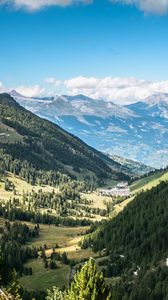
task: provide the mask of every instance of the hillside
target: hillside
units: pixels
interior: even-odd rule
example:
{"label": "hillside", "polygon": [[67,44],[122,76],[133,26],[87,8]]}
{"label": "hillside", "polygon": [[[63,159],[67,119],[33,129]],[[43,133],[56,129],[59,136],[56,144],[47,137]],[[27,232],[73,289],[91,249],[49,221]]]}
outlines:
{"label": "hillside", "polygon": [[[168,238],[168,203],[167,199],[168,193],[168,182],[162,182],[158,185],[150,190],[137,195],[135,199],[119,214],[113,219],[107,222],[99,228],[82,242],[85,249],[90,244],[95,252],[105,249],[109,257],[104,263],[104,271],[107,277],[111,279],[114,285],[114,299],[141,299],[145,300],[152,299],[166,299],[167,292],[166,291],[168,271],[167,264]],[[115,298],[115,294],[121,296]],[[158,292],[160,297],[156,297]]]}
{"label": "hillside", "polygon": [[130,186],[131,195],[127,199],[123,199],[118,205],[114,205],[114,210],[112,216],[114,216],[119,213],[131,202],[132,202],[139,193],[151,190],[152,188],[157,186],[162,182],[167,182],[168,180],[168,172],[167,168],[163,170],[157,170],[153,171],[147,175],[140,178],[141,179],[134,180]]}
{"label": "hillside", "polygon": [[107,155],[113,160],[117,162],[122,166],[122,170],[126,169],[125,170],[126,173],[131,175],[134,179],[135,176],[140,177],[141,177],[145,174],[151,173],[150,172],[155,170],[155,169],[151,167],[135,161],[128,159],[115,155]]}
{"label": "hillside", "polygon": [[116,179],[124,174],[119,174],[111,169],[112,165],[116,166],[119,165],[111,160],[108,162],[109,166],[105,161],[106,157],[85,144],[81,140],[70,134],[69,134],[58,126],[46,120],[40,118],[25,109],[15,102],[15,100],[7,94],[0,94],[0,140],[1,156],[3,148],[3,155],[7,154],[11,156],[11,160],[16,162],[25,162],[37,169],[46,170],[55,170],[66,173],[78,178],[90,179],[94,181],[99,181],[112,177]]}
{"label": "hillside", "polygon": [[164,181],[168,181],[168,172],[167,168],[164,170],[158,170],[153,172],[147,176],[145,176],[138,180],[134,181],[130,187],[132,192],[134,193],[138,193],[142,191],[150,190],[153,187],[157,186],[160,182]]}

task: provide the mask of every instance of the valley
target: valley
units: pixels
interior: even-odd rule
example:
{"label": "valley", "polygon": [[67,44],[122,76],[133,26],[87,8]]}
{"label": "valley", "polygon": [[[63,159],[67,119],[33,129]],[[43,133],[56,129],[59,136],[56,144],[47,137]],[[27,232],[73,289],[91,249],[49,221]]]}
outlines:
{"label": "valley", "polygon": [[[126,288],[125,292],[129,299],[128,291],[132,293],[137,282],[133,276],[140,264],[138,251],[134,251],[134,263],[128,257],[122,261],[122,257],[129,254],[129,243],[123,255],[124,240],[122,230],[128,226],[128,232],[132,233],[132,225],[137,231],[138,226],[133,218],[134,212],[138,217],[138,209],[135,203],[139,203],[140,217],[144,214],[145,208],[158,219],[158,227],[162,236],[163,231],[161,218],[163,211],[162,207],[157,216],[158,205],[152,207],[153,213],[149,210],[148,203],[152,197],[158,204],[160,192],[165,200],[167,188],[168,174],[167,169],[157,170],[118,156],[107,156],[90,147],[77,138],[70,135],[59,127],[34,115],[20,106],[8,94],[2,94],[0,98],[0,119],[1,123],[0,156],[0,241],[2,252],[5,258],[5,263],[9,269],[15,268],[18,275],[18,282],[22,289],[23,298],[29,300],[34,294],[36,299],[44,300],[46,294],[46,290],[56,286],[61,289],[68,289],[75,274],[92,256],[98,270],[103,272],[104,279],[108,288],[113,287],[115,298],[120,289]],[[128,182],[130,195],[125,197],[103,195],[102,190],[114,189],[119,182],[121,186]],[[113,226],[119,244],[118,229],[123,245],[116,244],[114,252],[112,252],[111,240],[115,243],[115,239],[112,230]],[[158,260],[153,258],[151,265],[155,262],[156,269],[162,266],[161,253]],[[147,265],[148,257],[145,251],[144,257],[145,271],[151,273],[151,267]],[[149,242],[144,235],[144,241],[141,246],[143,252],[145,242],[150,244],[151,240],[155,243],[156,237],[151,237]],[[165,260],[165,248],[160,244],[162,254]],[[123,277],[127,275],[132,284],[130,285]],[[138,246],[140,234],[138,230],[136,238]],[[146,273],[140,278],[144,280]],[[123,217],[129,213],[129,218]],[[149,228],[152,226],[149,219]],[[141,231],[144,234],[144,226]]]}
{"label": "valley", "polygon": [[[104,253],[102,258],[100,257],[100,253],[94,253],[92,249],[81,249],[80,242],[90,229],[90,225],[88,226],[83,225],[83,226],[72,227],[67,225],[53,226],[55,225],[40,224],[39,236],[37,237],[27,244],[30,247],[34,247],[38,249],[45,247],[45,252],[48,263],[53,252],[53,250],[60,255],[66,253],[69,261],[68,265],[58,260],[56,269],[44,268],[44,263],[40,253],[38,254],[38,258],[32,259],[25,263],[24,268],[32,268],[32,275],[23,275],[20,278],[20,284],[25,288],[29,290],[33,290],[37,289],[41,290],[49,288],[56,284],[59,288],[68,287],[70,278],[71,270],[80,263],[84,263],[91,256],[95,258],[99,267],[100,260],[104,260]],[[145,191],[157,186],[160,182],[168,180],[168,171],[161,171],[159,172],[134,182],[130,187],[133,195],[129,198],[117,204],[115,204],[116,199],[109,197],[99,196],[99,192],[95,191],[87,193],[81,193],[81,198],[86,199],[90,201],[87,207],[92,209],[93,208],[105,210],[108,208],[104,203],[112,204],[114,200],[114,205],[109,216],[105,217],[98,215],[92,215],[90,218],[91,222],[101,221],[101,220],[115,217],[119,213],[128,205],[141,190]],[[3,180],[1,178],[0,187],[1,204],[4,200],[6,204],[14,199],[19,199],[21,203],[19,207],[27,210],[27,206],[23,206],[22,201],[24,194],[32,193],[32,191],[37,193],[40,191],[52,193],[59,193],[59,187],[55,188],[51,186],[37,186],[33,186],[17,176],[11,173],[6,174],[4,179],[10,181],[15,187],[15,193],[12,191],[6,191]],[[37,212],[44,213],[47,211],[43,208],[37,208]],[[34,225],[32,223],[23,221],[32,229]],[[2,227],[5,221],[1,218],[1,225]],[[83,212],[82,208],[79,212]],[[109,282],[108,277],[106,282]]]}
{"label": "valley", "polygon": [[168,300],[168,71],[167,51],[168,47],[167,29],[168,25],[168,0],[0,0],[0,191],[0,300]]}
{"label": "valley", "polygon": [[[29,290],[37,290],[35,289],[43,290],[52,287],[54,284],[61,288],[68,287],[70,278],[71,271],[74,266],[84,262],[91,257],[97,257],[91,249],[82,250],[79,243],[83,237],[90,229],[90,223],[107,219],[107,205],[113,202],[112,198],[99,196],[97,191],[87,193],[81,193],[81,197],[85,202],[85,209],[91,211],[98,211],[98,213],[88,213],[85,218],[80,216],[85,212],[83,205],[78,205],[79,216],[76,216],[68,214],[68,216],[74,219],[75,222],[72,228],[70,224],[74,222],[68,220],[66,213],[63,215],[60,225],[49,225],[40,223],[39,236],[35,238],[30,242],[26,243],[28,247],[40,249],[45,246],[45,253],[49,264],[50,258],[54,248],[55,248],[56,253],[61,254],[66,253],[69,263],[65,264],[58,260],[56,269],[44,268],[44,262],[39,253],[37,258],[30,259],[24,264],[24,268],[32,268],[32,275],[23,275],[20,278],[20,284],[25,288]],[[9,202],[12,210],[16,212],[14,209],[25,211],[30,210],[30,206],[24,199],[25,195],[44,192],[45,193],[59,193],[59,187],[55,188],[51,186],[39,186],[33,185],[9,172],[0,182],[0,192],[1,210],[4,205],[7,209]],[[20,222],[26,224],[29,228],[33,228],[35,226],[30,222],[26,222],[27,218],[12,215],[4,218],[14,222]],[[48,202],[48,209],[36,207],[36,214],[44,214],[46,213],[51,216],[55,216],[56,214],[55,210],[51,210]],[[14,188],[14,190],[5,190],[5,181],[8,180]],[[1,227],[4,223],[4,219],[1,218]],[[60,211],[59,214],[59,220],[56,221],[60,223]],[[103,216],[99,214],[102,210]],[[76,202],[70,199],[69,202]],[[81,222],[80,220],[86,220],[85,222]],[[79,222],[75,221],[77,218]],[[64,200],[64,206],[66,201]]]}

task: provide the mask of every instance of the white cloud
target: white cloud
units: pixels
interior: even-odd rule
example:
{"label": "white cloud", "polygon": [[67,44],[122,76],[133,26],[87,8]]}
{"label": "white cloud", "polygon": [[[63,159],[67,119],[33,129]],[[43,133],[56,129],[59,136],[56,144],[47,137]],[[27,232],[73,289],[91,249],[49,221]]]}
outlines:
{"label": "white cloud", "polygon": [[83,94],[88,96],[92,98],[103,99],[107,101],[112,101],[125,104],[141,100],[155,93],[168,93],[168,80],[162,81],[154,81],[142,80],[131,77],[130,78],[106,77],[102,78],[90,77],[84,77],[80,76],[78,77],[72,78],[63,82],[67,90],[67,93],[72,95]]}
{"label": "white cloud", "polygon": [[5,89],[2,82],[0,82],[0,93],[6,92],[5,91]]}
{"label": "white cloud", "polygon": [[77,77],[67,80],[64,81],[64,83],[68,89],[74,90],[74,93],[77,88],[77,90],[84,89],[91,89],[95,88],[95,85],[96,87],[99,81],[97,78],[93,77],[86,77],[80,76],[78,77]]}
{"label": "white cloud", "polygon": [[128,5],[134,5],[138,7],[139,9],[143,11],[147,14],[153,13],[155,14],[162,15],[167,13],[168,11],[168,0],[109,0],[113,3],[122,3]]}
{"label": "white cloud", "polygon": [[17,91],[17,92],[24,96],[29,97],[36,97],[44,94],[45,90],[45,88],[41,87],[38,85],[31,86],[27,87],[22,85],[23,86],[20,86],[14,89]]}
{"label": "white cloud", "polygon": [[47,96],[53,96],[57,94],[77,95],[80,94],[90,97],[94,99],[102,99],[108,102],[114,102],[120,104],[126,104],[131,103],[142,100],[154,94],[159,93],[168,93],[168,80],[158,81],[159,80],[152,81],[134,78],[135,77],[127,77],[125,78],[108,76],[103,78],[91,77],[78,76],[62,81],[52,77],[45,79],[46,83],[51,85],[51,87],[38,85],[30,86],[20,85],[22,86],[16,87],[8,88],[4,86],[2,82],[0,82],[0,93],[14,89],[19,93],[23,95],[28,97]]}
{"label": "white cloud", "polygon": [[[4,5],[13,6],[17,8],[24,8],[30,11],[34,11],[47,7],[52,6],[56,6],[65,7],[70,5],[79,4],[89,4],[93,2],[95,0],[0,0],[0,5]],[[119,3],[129,5],[134,5],[147,14],[152,13],[162,15],[167,13],[168,11],[168,0],[108,0],[114,4]]]}
{"label": "white cloud", "polygon": [[53,86],[57,86],[61,85],[61,80],[59,80],[53,77],[48,77],[50,78],[46,78],[45,81],[47,83],[55,85]]}
{"label": "white cloud", "polygon": [[36,10],[49,6],[60,6],[64,7],[70,5],[83,3],[84,4],[88,4],[92,2],[92,0],[0,0],[0,5],[11,5],[17,8],[24,8],[31,11]]}

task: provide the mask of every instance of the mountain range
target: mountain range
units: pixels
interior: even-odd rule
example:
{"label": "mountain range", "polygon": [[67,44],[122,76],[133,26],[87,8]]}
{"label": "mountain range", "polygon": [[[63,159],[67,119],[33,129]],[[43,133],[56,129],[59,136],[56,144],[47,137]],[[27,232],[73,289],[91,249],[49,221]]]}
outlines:
{"label": "mountain range", "polygon": [[130,171],[124,166],[118,162],[89,146],[78,138],[67,132],[57,125],[47,120],[40,118],[20,105],[8,94],[0,94],[0,154],[6,162],[6,166],[9,166],[9,161],[13,160],[13,168],[17,170],[17,165],[25,165],[29,164],[29,168],[33,167],[34,168],[45,171],[56,170],[64,174],[67,174],[78,179],[85,179],[91,182],[103,183],[107,180],[112,179],[114,180],[129,179]]}
{"label": "mountain range", "polygon": [[92,147],[96,148],[100,151],[113,156],[119,156],[139,162],[157,168],[165,167],[168,163],[168,94],[159,93],[151,96],[136,103],[125,106],[118,105],[104,100],[90,98],[83,95],[69,96],[66,95],[60,96],[40,98],[28,98],[21,95],[13,90],[10,94],[18,103],[39,116],[47,119],[57,124],[67,131],[77,136]]}

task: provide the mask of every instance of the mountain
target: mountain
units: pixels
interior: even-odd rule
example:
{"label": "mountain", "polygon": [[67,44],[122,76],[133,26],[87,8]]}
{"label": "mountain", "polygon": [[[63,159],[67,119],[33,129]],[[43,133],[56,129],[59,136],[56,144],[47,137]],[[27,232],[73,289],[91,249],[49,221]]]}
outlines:
{"label": "mountain", "polygon": [[167,220],[168,216],[168,203],[167,199],[168,193],[168,182],[162,182],[157,186],[140,194],[129,204],[125,208],[125,209],[114,218],[106,222],[100,226],[96,230],[83,240],[83,248],[92,247],[95,252],[103,250],[107,256],[101,264],[105,275],[109,280],[112,285],[112,300],[120,299],[133,300],[140,299],[144,300],[153,299],[167,299],[168,259],[167,253],[168,249],[168,224]]}
{"label": "mountain", "polygon": [[25,161],[37,169],[48,170],[55,170],[75,176],[78,178],[93,179],[96,181],[103,181],[109,178],[117,179],[122,178],[129,178],[121,172],[122,167],[121,165],[94,149],[90,147],[79,139],[63,130],[63,129],[56,125],[35,115],[18,104],[12,97],[7,94],[0,94],[0,148],[3,153],[10,155],[17,165],[17,159],[21,162]]}
{"label": "mountain", "polygon": [[141,163],[128,159],[115,155],[108,155],[111,159],[119,163],[122,167],[122,169],[123,173],[125,168],[125,172],[133,177],[135,176],[135,174],[139,177],[143,177],[143,175],[148,174],[148,176],[150,172],[154,172],[155,170],[155,169],[151,167]]}
{"label": "mountain", "polygon": [[41,98],[32,98],[26,97],[20,94],[14,90],[13,90],[9,93],[12,98],[13,98],[22,106],[31,111],[34,112],[36,111],[36,107],[38,107],[38,108],[42,105],[49,103],[51,103],[54,99],[53,97]]}
{"label": "mountain", "polygon": [[140,102],[135,103],[131,105],[126,106],[126,108],[131,109],[132,111],[140,116],[145,116],[147,115],[154,118],[158,118],[168,120],[168,94],[158,93],[160,94],[155,94],[151,96]]}
{"label": "mountain", "polygon": [[98,100],[87,97],[83,95],[71,96],[58,96],[43,99],[35,98],[29,98],[14,96],[15,100],[25,107],[38,115],[47,119],[61,126],[61,127],[77,136],[91,146],[103,152],[113,155],[117,155],[129,159],[157,168],[165,167],[168,163],[168,94],[156,94],[140,102],[125,106],[121,106],[104,100]]}

